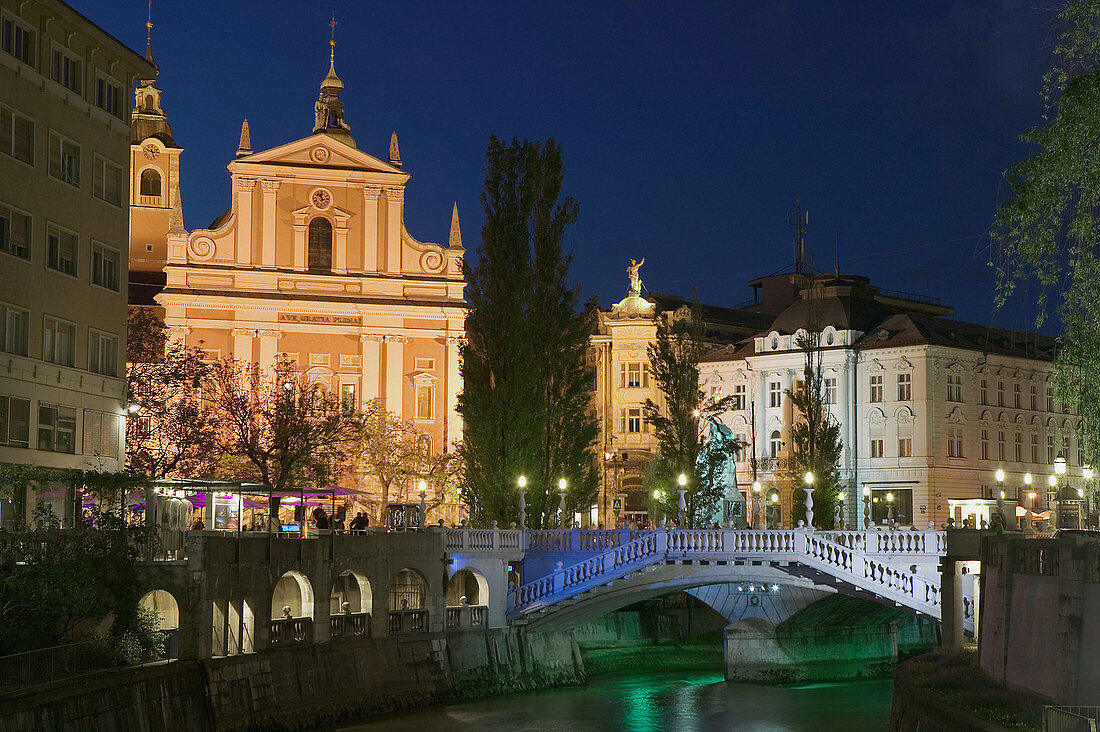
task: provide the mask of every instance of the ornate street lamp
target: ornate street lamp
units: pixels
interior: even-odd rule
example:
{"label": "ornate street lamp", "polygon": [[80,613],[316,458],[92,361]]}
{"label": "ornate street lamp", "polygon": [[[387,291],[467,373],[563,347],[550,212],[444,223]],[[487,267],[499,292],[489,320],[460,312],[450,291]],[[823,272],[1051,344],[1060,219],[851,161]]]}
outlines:
{"label": "ornate street lamp", "polygon": [[[679,496],[679,502],[678,506],[679,510],[679,520],[678,524],[680,528],[684,528],[684,512],[686,508],[686,503],[685,498],[687,478],[684,473],[680,473],[677,481],[679,486],[678,490]],[[696,410],[696,416],[698,416],[698,410]]]}
{"label": "ornate street lamp", "polygon": [[567,482],[565,478],[561,478],[559,481],[559,488],[560,502],[559,509],[560,513],[559,526],[564,527],[567,521],[566,510]]}
{"label": "ornate street lamp", "polygon": [[1028,500],[1027,505],[1027,509],[1025,515],[1025,522],[1024,531],[1025,537],[1034,536],[1032,509],[1036,494],[1031,488],[1033,478],[1030,473],[1025,473],[1024,480],[1027,489],[1026,496]]}
{"label": "ornate street lamp", "polygon": [[753,503],[753,528],[758,530],[760,527],[760,515],[759,517],[760,507],[759,502],[760,498],[761,486],[760,482],[757,480],[752,483]]}
{"label": "ornate street lamp", "polygon": [[662,491],[656,488],[653,492],[653,498],[657,506],[661,508],[662,522],[664,521],[663,494]]}
{"label": "ornate street lamp", "polygon": [[844,531],[844,503],[846,499],[846,494],[843,490],[838,493],[838,501],[835,507],[834,516],[834,524],[837,530]]}
{"label": "ornate street lamp", "polygon": [[420,499],[420,527],[423,528],[426,526],[426,482],[423,480],[419,480],[418,486]]}
{"label": "ornate street lamp", "polygon": [[888,492],[886,495],[886,500],[888,507],[888,525],[892,530],[894,527],[894,508],[893,503],[894,497],[892,492]]}
{"label": "ornate street lamp", "polygon": [[870,528],[872,518],[871,501],[871,491],[869,487],[864,487],[862,492],[863,494],[864,514],[863,521],[865,530]]}
{"label": "ornate street lamp", "polygon": [[807,530],[813,530],[813,521],[814,517],[813,510],[813,492],[814,476],[812,472],[808,471],[804,474],[805,492],[806,496],[805,501],[805,510],[806,526]]}
{"label": "ornate street lamp", "polygon": [[519,515],[520,529],[526,529],[526,504],[525,500],[526,486],[526,477],[522,475],[518,477],[519,495]]}
{"label": "ornate street lamp", "polygon": [[[773,506],[774,506],[781,512],[781,510],[779,507],[779,496],[778,491],[773,491],[770,496],[770,500]],[[781,529],[781,513],[778,519],[779,527]]]}
{"label": "ornate street lamp", "polygon": [[998,485],[997,506],[997,512],[1004,527],[1006,519],[1004,512],[1004,500],[1005,494],[1003,488],[1003,484],[1005,476],[1003,469],[998,469],[994,475]]}

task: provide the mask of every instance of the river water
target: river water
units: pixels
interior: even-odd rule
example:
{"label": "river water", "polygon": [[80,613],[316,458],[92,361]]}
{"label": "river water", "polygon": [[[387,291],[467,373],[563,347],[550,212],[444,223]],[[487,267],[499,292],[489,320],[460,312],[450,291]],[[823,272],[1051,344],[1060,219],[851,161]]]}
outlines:
{"label": "river water", "polygon": [[587,686],[516,694],[389,715],[371,721],[338,726],[330,729],[346,732],[432,732],[436,730],[469,730],[479,732],[580,732],[584,730],[642,732],[664,730],[690,732],[741,730],[749,732],[783,732],[808,729],[814,732],[884,730],[888,722],[893,684],[891,679],[778,687],[725,682],[721,673],[690,671],[686,672],[626,673],[592,677]]}

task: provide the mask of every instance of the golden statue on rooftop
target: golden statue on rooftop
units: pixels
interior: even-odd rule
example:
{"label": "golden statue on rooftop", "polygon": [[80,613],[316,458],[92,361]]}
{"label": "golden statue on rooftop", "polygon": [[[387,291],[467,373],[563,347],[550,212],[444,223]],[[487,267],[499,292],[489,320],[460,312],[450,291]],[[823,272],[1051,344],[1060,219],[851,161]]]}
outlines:
{"label": "golden statue on rooftop", "polygon": [[630,282],[630,294],[635,295],[640,295],[642,285],[642,281],[639,274],[639,269],[645,262],[644,256],[641,261],[631,260],[631,264],[627,269]]}

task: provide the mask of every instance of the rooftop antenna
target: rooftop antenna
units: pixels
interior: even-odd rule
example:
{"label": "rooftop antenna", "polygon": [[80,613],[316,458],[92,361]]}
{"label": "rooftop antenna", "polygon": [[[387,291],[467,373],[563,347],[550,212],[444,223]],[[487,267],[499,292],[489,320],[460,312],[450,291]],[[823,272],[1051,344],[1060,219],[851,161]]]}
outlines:
{"label": "rooftop antenna", "polygon": [[795,273],[800,274],[804,273],[805,265],[805,232],[808,225],[808,211],[803,211],[800,206],[800,201],[796,198],[796,210],[794,214],[788,213],[788,225],[795,228],[796,232],[794,242],[795,264]]}

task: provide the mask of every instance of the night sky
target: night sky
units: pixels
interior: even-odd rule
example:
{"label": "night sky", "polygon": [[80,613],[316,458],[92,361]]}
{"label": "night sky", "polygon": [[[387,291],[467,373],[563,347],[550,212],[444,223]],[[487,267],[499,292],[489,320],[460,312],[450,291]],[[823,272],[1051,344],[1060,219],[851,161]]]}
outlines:
{"label": "night sky", "polygon": [[[694,286],[704,302],[733,306],[751,297],[746,281],[790,267],[793,257],[787,214],[798,197],[811,216],[807,241],[817,270],[833,271],[838,237],[842,271],[870,276],[881,287],[936,296],[956,307],[956,317],[1001,327],[1033,329],[1034,311],[1023,298],[995,313],[986,233],[1003,190],[1003,169],[1026,153],[1017,136],[1043,114],[1039,92],[1053,39],[1052,3],[981,0],[950,2],[765,2],[389,3],[336,1],[336,70],[343,80],[347,120],[361,149],[385,160],[390,131],[397,131],[409,181],[405,220],[413,237],[446,243],[452,201],[458,202],[469,257],[479,242],[482,171],[487,137],[558,138],[564,149],[567,191],[580,202],[580,219],[566,234],[574,280],[606,307],[626,294],[629,257],[647,258],[641,274],[648,290],[688,295]],[[166,110],[183,153],[183,202],[187,228],[204,227],[230,205],[226,165],[237,147],[241,118],[249,118],[253,149],[264,150],[310,134],[318,86],[327,71],[330,2],[153,2],[154,48]],[[145,49],[144,0],[71,0],[80,11],[137,50]]]}

